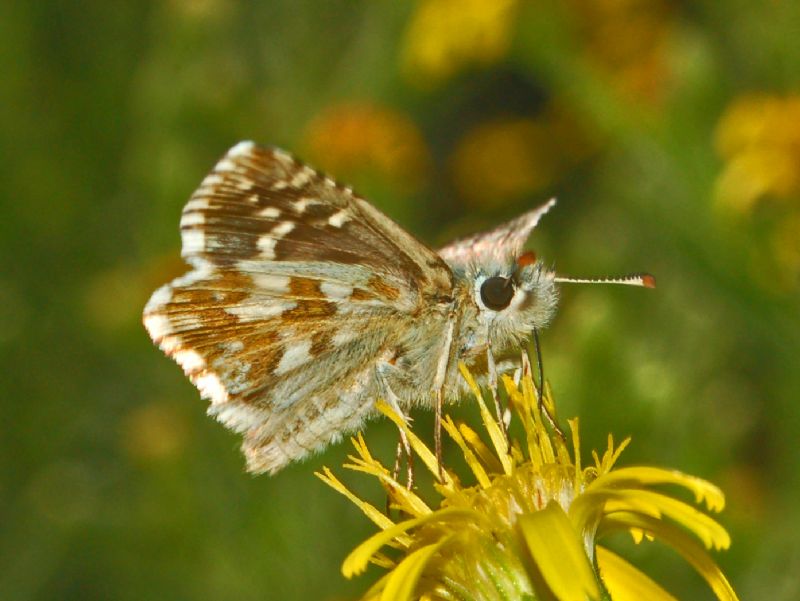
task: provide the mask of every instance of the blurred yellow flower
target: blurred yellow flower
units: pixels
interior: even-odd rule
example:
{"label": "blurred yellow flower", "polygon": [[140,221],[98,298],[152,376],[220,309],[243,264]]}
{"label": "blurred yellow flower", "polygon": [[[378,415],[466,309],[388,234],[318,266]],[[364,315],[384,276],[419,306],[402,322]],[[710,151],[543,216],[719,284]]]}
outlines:
{"label": "blurred yellow flower", "polygon": [[671,9],[668,3],[662,0],[568,0],[581,39],[586,60],[596,66],[610,81],[613,86],[628,100],[639,103],[657,105],[662,99],[669,77],[667,45],[672,31]]}
{"label": "blurred yellow flower", "polygon": [[758,201],[768,197],[784,200],[797,198],[800,193],[800,96],[792,95],[783,97],[766,95],[748,95],[736,99],[726,110],[719,121],[715,136],[715,145],[725,164],[716,184],[715,196],[719,206],[740,213],[751,211]]}
{"label": "blurred yellow flower", "polygon": [[594,146],[567,111],[550,108],[537,117],[504,117],[486,122],[469,131],[458,144],[450,160],[450,167],[454,183],[463,198],[471,205],[481,207],[501,205],[551,186],[559,180],[569,168],[591,151]]}
{"label": "blurred yellow flower", "polygon": [[[716,521],[692,505],[660,491],[662,485],[680,486],[694,494],[695,502],[717,512],[725,505],[721,491],[706,481],[671,470],[652,467],[614,467],[628,440],[617,446],[610,435],[603,455],[593,452],[593,465],[582,467],[577,419],[569,421],[572,443],[549,433],[538,410],[532,377],[526,373],[519,386],[506,376],[504,382],[512,409],[522,425],[525,437],[509,442],[489,410],[474,380],[462,365],[463,374],[478,403],[489,444],[467,425],[445,418],[443,428],[460,449],[476,483],[466,487],[450,469],[440,475],[436,456],[397,415],[382,401],[378,408],[404,431],[414,452],[432,475],[439,499],[432,505],[397,481],[390,471],[372,456],[361,434],[353,440],[356,452],[345,467],[376,477],[386,490],[392,507],[404,518],[400,522],[354,495],[327,467],[318,477],[356,504],[381,530],[358,546],[346,559],[341,570],[347,578],[362,573],[370,562],[389,571],[365,594],[365,599],[397,600],[418,599],[538,599],[579,600],[608,598],[662,600],[673,599],[666,591],[622,558],[596,543],[597,539],[614,532],[630,532],[637,541],[657,539],[677,550],[706,580],[719,599],[736,600],[734,591],[706,550],[728,548],[730,537]],[[554,412],[549,394],[546,401]]]}
{"label": "blurred yellow flower", "polygon": [[529,118],[506,118],[484,123],[469,131],[459,143],[450,161],[453,180],[462,197],[473,206],[485,206],[500,205],[526,194],[542,189],[553,183],[560,165],[558,160],[551,151],[545,125],[540,121]]}
{"label": "blurred yellow flower", "polygon": [[338,175],[350,177],[355,173],[374,172],[405,188],[415,189],[425,177],[430,161],[428,149],[417,126],[407,115],[391,108],[369,103],[352,103],[339,105],[329,108],[311,122],[306,132],[306,144],[314,161],[327,170]]}
{"label": "blurred yellow flower", "polygon": [[422,0],[418,3],[406,33],[403,57],[404,67],[411,78],[418,82],[435,82],[445,79],[461,69],[474,64],[490,64],[503,58],[508,51],[512,40],[516,10],[520,0]]}

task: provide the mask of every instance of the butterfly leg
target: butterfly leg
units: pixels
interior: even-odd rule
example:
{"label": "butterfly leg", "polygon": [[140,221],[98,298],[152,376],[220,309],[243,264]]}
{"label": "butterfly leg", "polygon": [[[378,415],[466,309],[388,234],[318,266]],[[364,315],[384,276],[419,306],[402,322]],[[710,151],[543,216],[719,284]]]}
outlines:
{"label": "butterfly leg", "polygon": [[508,425],[506,421],[506,412],[502,407],[499,399],[498,382],[498,374],[497,367],[490,343],[486,347],[487,359],[488,381],[488,386],[494,402],[498,423],[508,442],[508,434],[507,429]]}
{"label": "butterfly leg", "polygon": [[444,473],[442,457],[442,441],[441,437],[443,404],[444,400],[444,386],[448,367],[451,363],[453,359],[451,355],[453,348],[453,339],[455,327],[455,320],[451,319],[448,324],[445,335],[443,348],[438,360],[434,383],[435,396],[435,422],[434,441],[438,467],[438,473],[440,481],[444,481]]}
{"label": "butterfly leg", "polygon": [[[382,395],[393,410],[407,424],[411,423],[411,418],[400,408],[400,400],[394,392],[388,382],[388,374],[393,371],[397,371],[397,367],[388,362],[380,362],[376,369],[377,378],[380,384]],[[394,480],[398,480],[403,453],[406,457],[407,473],[406,487],[410,490],[412,488],[414,480],[413,465],[413,456],[410,444],[405,431],[398,426],[399,438],[397,446],[395,462],[392,475]]]}

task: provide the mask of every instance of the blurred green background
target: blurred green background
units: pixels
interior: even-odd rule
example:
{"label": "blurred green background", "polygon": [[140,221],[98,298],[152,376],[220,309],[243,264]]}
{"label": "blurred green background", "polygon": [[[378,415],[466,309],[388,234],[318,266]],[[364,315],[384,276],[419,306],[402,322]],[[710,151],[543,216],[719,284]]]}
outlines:
{"label": "blurred green background", "polygon": [[[657,291],[598,287],[564,288],[560,314],[543,337],[547,373],[563,416],[581,415],[585,449],[603,446],[607,432],[634,438],[622,462],[666,465],[712,480],[725,489],[729,504],[721,519],[734,537],[731,551],[716,556],[743,599],[800,599],[800,464],[798,457],[800,378],[800,3],[789,0],[668,2],[657,0],[425,0],[418,2],[168,0],[161,2],[65,1],[0,3],[1,195],[0,258],[0,599],[348,599],[365,590],[375,573],[348,583],[339,575],[340,560],[373,529],[355,508],[312,476],[314,469],[342,464],[346,444],[271,478],[245,475],[236,437],[205,416],[205,404],[177,367],[152,346],[140,323],[141,309],[152,290],[180,272],[178,223],[181,207],[221,153],[243,138],[281,146],[355,186],[376,205],[431,244],[499,222],[556,195],[561,202],[532,238],[531,247],[567,275],[586,276],[649,270],[659,277]],[[681,599],[711,599],[711,593],[686,564],[657,543],[630,550],[639,565]],[[396,435],[385,422],[374,422],[367,435],[388,461]],[[380,504],[381,494],[348,473],[345,480]],[[420,413],[416,422],[427,429],[431,417]]]}

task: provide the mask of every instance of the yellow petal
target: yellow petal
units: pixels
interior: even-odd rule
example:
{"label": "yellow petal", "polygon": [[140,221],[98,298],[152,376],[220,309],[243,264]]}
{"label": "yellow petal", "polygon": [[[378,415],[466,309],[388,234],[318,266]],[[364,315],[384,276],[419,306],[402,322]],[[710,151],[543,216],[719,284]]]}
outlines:
{"label": "yellow petal", "polygon": [[626,511],[660,518],[661,513],[658,507],[644,497],[625,494],[621,491],[601,489],[589,492],[585,491],[574,499],[568,510],[569,516],[577,530],[582,531],[592,528],[603,515],[611,515],[619,511]]}
{"label": "yellow petal", "polygon": [[521,515],[518,522],[529,551],[537,568],[555,597],[560,601],[585,601],[587,596],[592,599],[600,599],[600,590],[584,547],[582,537],[574,528],[571,522],[559,504],[551,500],[544,510]]}
{"label": "yellow petal", "polygon": [[603,531],[626,530],[632,528],[638,528],[676,550],[707,582],[720,601],[738,601],[736,594],[719,567],[705,549],[685,531],[672,523],[634,514],[625,514],[619,513],[602,521]]}
{"label": "yellow petal", "polygon": [[360,601],[380,601],[380,597],[386,583],[391,575],[391,572],[388,572],[382,576],[374,583],[370,587],[364,595],[362,596]]}
{"label": "yellow petal", "polygon": [[416,550],[409,555],[391,572],[381,595],[381,601],[404,601],[412,599],[418,582],[428,562],[441,547],[449,541],[449,537],[434,544],[428,545]]}
{"label": "yellow petal", "polygon": [[607,438],[607,449],[600,458],[595,450],[592,450],[592,455],[595,462],[595,469],[599,474],[603,474],[611,470],[622,452],[628,446],[631,441],[631,437],[625,438],[615,450],[613,435],[609,434]]}
{"label": "yellow petal", "polygon": [[697,503],[704,502],[710,511],[720,512],[724,507],[725,503],[724,494],[719,488],[705,480],[678,471],[654,467],[641,466],[620,468],[608,473],[604,474],[587,487],[587,491],[601,487],[616,488],[624,487],[631,488],[638,488],[654,485],[671,484],[683,487],[693,492]]}
{"label": "yellow petal", "polygon": [[469,371],[463,363],[459,363],[459,367],[462,374],[473,393],[478,403],[483,423],[495,448],[496,454],[498,458],[502,463],[505,475],[511,474],[512,470],[512,464],[509,454],[508,443],[505,436],[494,417],[488,409],[482,397],[480,390]]}
{"label": "yellow petal", "polygon": [[647,576],[619,556],[605,548],[598,546],[595,550],[602,580],[608,591],[613,601],[678,601],[676,599]]}
{"label": "yellow petal", "polygon": [[432,511],[428,505],[415,493],[399,483],[380,465],[376,466],[351,456],[351,463],[344,464],[345,468],[374,476],[384,483],[393,504],[403,512],[415,516],[429,515]]}
{"label": "yellow petal", "polygon": [[[574,491],[576,495],[579,493],[583,483],[583,473],[581,467],[579,420],[576,416],[575,418],[567,420],[570,430],[573,443],[574,471],[573,481],[574,485]],[[570,458],[567,454],[566,462],[562,456],[562,463],[569,465]]]}
{"label": "yellow petal", "polygon": [[502,465],[489,448],[480,438],[478,434],[465,423],[459,424],[459,431],[470,446],[488,470],[492,473],[501,473],[503,470]]}
{"label": "yellow petal", "polygon": [[356,450],[362,458],[366,461],[372,462],[376,462],[376,461],[371,454],[364,438],[362,432],[358,432],[355,438],[351,437],[351,442]]}
{"label": "yellow petal", "polygon": [[442,423],[444,428],[460,448],[468,465],[472,471],[479,484],[483,488],[487,488],[491,485],[491,481],[483,467],[473,452],[467,445],[450,416],[446,416]]}
{"label": "yellow petal", "polygon": [[[555,463],[556,459],[556,453],[553,447],[551,438],[542,420],[542,415],[538,405],[538,395],[532,377],[522,379],[521,383],[524,395],[524,401],[532,417],[533,425],[532,429],[527,432],[529,439],[533,438],[533,443],[539,450],[538,452],[542,458],[542,464],[548,464]],[[543,403],[547,406],[547,388],[545,388]]]}
{"label": "yellow petal", "polygon": [[380,552],[376,552],[371,558],[370,561],[373,565],[389,570],[393,569],[397,565],[397,561],[392,559],[386,555]]}
{"label": "yellow petal", "polygon": [[521,421],[526,435],[526,441],[529,459],[532,465],[536,468],[541,468],[545,461],[539,444],[540,428],[537,430],[537,425],[532,415],[530,405],[526,402],[524,397],[514,382],[512,378],[507,375],[503,375],[502,380],[505,386],[510,402]]}
{"label": "yellow petal", "polygon": [[394,522],[371,504],[359,498],[334,476],[329,468],[323,467],[323,473],[315,472],[315,475],[332,488],[347,498],[360,509],[361,509],[370,520],[383,530],[394,526]]}
{"label": "yellow petal", "polygon": [[[628,511],[646,515],[651,518],[656,517],[661,514],[677,522],[689,530],[702,540],[706,548],[727,549],[730,545],[730,537],[726,530],[717,522],[710,517],[684,502],[654,491],[640,490],[608,490],[603,492],[585,493],[570,506],[570,515],[576,523],[580,524],[579,517],[586,509],[577,510],[574,515],[572,509],[583,504],[597,506],[605,506],[604,513],[608,511],[608,505],[603,505],[609,501],[615,501],[613,508],[615,512],[622,511],[625,505],[629,504]],[[645,511],[640,511],[637,507],[642,503],[649,508]]]}
{"label": "yellow petal", "polygon": [[349,578],[364,571],[372,556],[382,547],[411,529],[426,523],[434,521],[447,521],[453,519],[468,519],[472,520],[479,519],[479,515],[474,511],[456,508],[438,510],[434,513],[401,522],[387,529],[372,536],[362,543],[348,555],[342,566],[342,571],[345,577]]}
{"label": "yellow petal", "polygon": [[509,450],[513,465],[520,465],[525,461],[525,457],[518,441],[512,440]]}

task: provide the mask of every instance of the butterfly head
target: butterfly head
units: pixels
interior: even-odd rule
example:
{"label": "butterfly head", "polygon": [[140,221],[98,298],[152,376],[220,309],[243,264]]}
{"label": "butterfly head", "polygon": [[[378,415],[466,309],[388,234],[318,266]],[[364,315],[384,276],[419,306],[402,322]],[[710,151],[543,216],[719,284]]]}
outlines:
{"label": "butterfly head", "polygon": [[473,286],[472,290],[473,300],[478,309],[478,320],[486,326],[491,343],[496,346],[503,347],[521,340],[528,336],[533,329],[545,327],[550,321],[556,309],[558,297],[554,279],[554,273],[546,268],[541,261],[537,261],[533,253],[527,252],[517,257],[510,257],[503,262],[492,262],[486,265],[475,265],[472,276]]}
{"label": "butterfly head", "polygon": [[[555,200],[551,200],[537,208],[491,230],[458,240],[438,251],[457,276],[465,278],[477,313],[477,325],[473,330],[482,330],[493,346],[503,347],[519,342],[528,336],[534,328],[539,329],[548,325],[555,312],[558,300],[557,283],[595,283],[631,285],[651,288],[655,287],[655,279],[649,274],[634,274],[617,278],[575,278],[559,276],[537,259],[532,252],[524,252],[523,248],[530,234],[540,220],[555,204]],[[479,336],[474,339],[476,347]]]}

